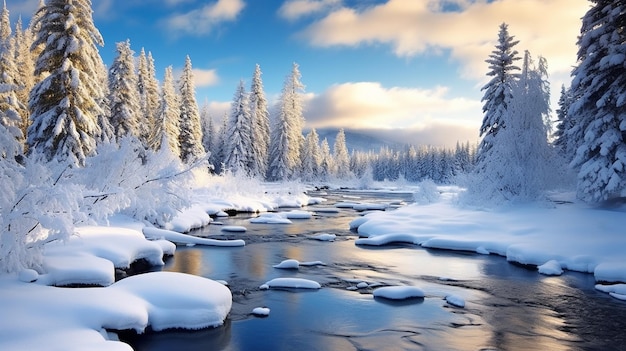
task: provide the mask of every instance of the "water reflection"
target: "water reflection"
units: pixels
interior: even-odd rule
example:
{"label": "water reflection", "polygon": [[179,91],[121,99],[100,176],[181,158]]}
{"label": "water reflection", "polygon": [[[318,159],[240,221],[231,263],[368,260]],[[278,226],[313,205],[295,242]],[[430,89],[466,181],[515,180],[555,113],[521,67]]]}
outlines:
{"label": "water reflection", "polygon": [[[626,345],[626,303],[621,304],[594,290],[592,275],[568,273],[561,277],[544,277],[532,270],[510,264],[500,257],[435,250],[427,250],[411,245],[396,245],[379,248],[354,246],[355,235],[347,230],[347,224],[356,215],[348,209],[336,214],[319,216],[309,220],[296,220],[293,225],[250,225],[246,216],[224,219],[225,224],[243,225],[249,228],[244,236],[248,244],[243,248],[180,247],[174,258],[167,263],[165,270],[180,271],[228,281],[233,292],[233,308],[225,327],[199,333],[167,334],[151,335],[137,350],[195,349],[186,342],[198,338],[197,345],[212,350],[456,350],[598,350],[619,349],[616,345]],[[346,287],[356,284],[345,279],[353,279],[420,286],[426,293],[425,299],[396,302],[373,299],[370,288],[347,292]],[[320,291],[258,290],[260,284],[277,277],[297,277],[315,280],[324,285]],[[326,262],[326,266],[302,267],[298,270],[282,270],[271,267],[285,259]],[[331,243],[308,240],[305,236],[321,232],[330,232],[338,235],[337,241]],[[457,295],[467,301],[464,309],[449,306],[444,299],[447,294]],[[251,316],[252,308],[266,306],[271,310],[270,317],[260,319]],[[215,230],[218,226],[211,228],[210,235],[226,235]],[[227,234],[239,238],[241,234]]]}

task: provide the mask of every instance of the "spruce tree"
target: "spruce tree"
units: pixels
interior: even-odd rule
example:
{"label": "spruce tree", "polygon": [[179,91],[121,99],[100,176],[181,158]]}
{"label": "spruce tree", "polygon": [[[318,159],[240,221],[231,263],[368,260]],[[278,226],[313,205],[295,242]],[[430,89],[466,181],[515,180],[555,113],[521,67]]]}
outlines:
{"label": "spruce tree", "polygon": [[23,125],[21,114],[26,109],[19,101],[17,93],[23,88],[19,82],[19,73],[16,66],[11,33],[11,27],[8,10],[5,3],[0,16],[0,122],[20,144],[24,142]]}
{"label": "spruce tree", "polygon": [[270,140],[269,129],[269,115],[266,97],[263,88],[263,83],[261,77],[262,73],[259,65],[257,63],[253,76],[249,98],[252,129],[253,162],[251,172],[255,176],[265,176],[268,166],[268,153]]}
{"label": "spruce tree", "polygon": [[302,93],[305,86],[300,82],[301,76],[298,66],[295,62],[292,67],[292,71],[285,81],[281,95],[279,105],[279,111],[274,121],[271,132],[271,136],[268,171],[267,178],[272,181],[282,180],[295,177],[299,174],[298,169],[301,163],[300,157],[300,153],[303,142],[302,129],[304,125],[304,120],[302,108]]}
{"label": "spruce tree", "polygon": [[137,77],[135,72],[134,53],[131,49],[129,40],[116,44],[117,50],[117,55],[109,71],[109,98],[111,118],[111,123],[114,130],[115,138],[118,140],[125,136],[131,136],[137,138],[140,136],[140,115],[139,92],[137,88]]}
{"label": "spruce tree", "polygon": [[[179,136],[180,132],[179,125],[179,110],[178,99],[175,88],[172,67],[168,66],[165,70],[164,78],[161,89],[161,95],[158,112],[155,121],[150,140],[150,147],[154,150],[159,150],[163,147],[168,147],[173,155],[180,156],[180,151]],[[162,145],[164,141],[166,144]]]}
{"label": "spruce tree", "polygon": [[484,117],[479,131],[482,138],[480,149],[480,158],[483,154],[488,152],[499,129],[504,128],[506,124],[505,119],[507,108],[507,103],[511,99],[512,91],[512,87],[519,75],[517,72],[521,69],[514,65],[515,61],[520,59],[517,51],[512,48],[519,43],[508,33],[508,24],[502,23],[499,30],[498,41],[494,49],[486,61],[489,65],[490,70],[487,74],[491,79],[481,90],[485,92],[482,101],[484,102],[483,109]]}
{"label": "spruce tree", "polygon": [[250,112],[248,97],[244,86],[244,82],[241,80],[234,95],[227,131],[225,135],[225,144],[224,165],[231,173],[250,175],[253,162],[254,151],[252,146]]}
{"label": "spruce tree", "polygon": [[325,137],[320,145],[320,176],[321,180],[328,180],[334,172],[334,161],[331,154],[329,145],[328,141]]}
{"label": "spruce tree", "polygon": [[179,82],[180,110],[180,130],[179,139],[181,151],[181,160],[186,163],[191,163],[203,157],[206,153],[202,143],[202,129],[199,110],[195,95],[195,87],[191,59],[187,55],[182,75]]}
{"label": "spruce tree", "polygon": [[560,155],[568,162],[572,160],[575,153],[575,148],[568,136],[568,132],[572,127],[572,121],[568,112],[571,101],[570,90],[566,89],[564,85],[562,85],[560,95],[558,102],[558,107],[556,111],[557,122],[556,129],[553,135],[554,139],[555,139],[553,143],[556,147]]}
{"label": "spruce tree", "polygon": [[342,127],[337,134],[334,145],[333,150],[333,154],[335,162],[335,175],[341,179],[348,177],[350,172],[349,156],[348,151],[346,144],[345,132]]}
{"label": "spruce tree", "polygon": [[581,33],[578,40],[578,62],[572,73],[573,79],[571,88],[573,101],[568,112],[573,124],[567,134],[578,147],[572,164],[578,171],[577,193],[579,198],[589,202],[598,202],[613,198],[626,196],[626,34],[626,0],[592,0],[592,6],[583,18]]}
{"label": "spruce tree", "polygon": [[319,137],[314,127],[306,136],[304,145],[303,150],[302,158],[301,177],[303,180],[310,181],[315,180],[319,177],[320,167],[320,160]]}
{"label": "spruce tree", "polygon": [[31,93],[29,103],[32,124],[28,128],[27,142],[30,153],[42,155],[47,160],[57,159],[79,165],[83,165],[87,156],[94,154],[97,141],[102,132],[97,119],[104,114],[101,104],[105,96],[101,82],[103,64],[98,52],[97,45],[103,46],[103,39],[93,23],[91,1],[87,0],[50,0],[37,12],[34,27],[38,29],[32,48],[43,46],[43,50],[36,61],[35,74],[45,77],[34,88]]}
{"label": "spruce tree", "polygon": [[21,126],[23,135],[26,136],[27,129],[30,124],[30,114],[28,107],[29,94],[35,84],[34,79],[34,59],[31,52],[30,47],[33,41],[32,33],[27,29],[23,29],[21,16],[16,23],[14,47],[14,53],[16,66],[18,74],[17,80],[19,84],[19,88],[16,92],[17,97],[21,106],[20,113],[22,119]]}
{"label": "spruce tree", "polygon": [[205,151],[211,153],[210,157],[214,155],[217,135],[216,134],[216,130],[213,119],[210,115],[208,108],[208,104],[205,102],[200,111],[200,116],[202,132],[202,144]]}

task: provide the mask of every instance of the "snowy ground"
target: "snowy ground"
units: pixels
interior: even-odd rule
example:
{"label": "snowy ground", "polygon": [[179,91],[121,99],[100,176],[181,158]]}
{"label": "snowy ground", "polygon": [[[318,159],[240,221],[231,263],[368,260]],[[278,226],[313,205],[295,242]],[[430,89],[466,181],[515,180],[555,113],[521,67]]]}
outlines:
{"label": "snowy ground", "polygon": [[[198,191],[194,206],[177,217],[164,229],[149,228],[140,223],[117,217],[111,219],[109,226],[81,227],[67,244],[52,243],[45,249],[45,272],[24,271],[20,274],[0,276],[0,350],[50,349],[50,344],[61,350],[130,350],[129,346],[116,340],[115,334],[106,330],[131,329],[142,331],[149,327],[153,329],[182,328],[194,329],[221,325],[231,309],[232,295],[226,286],[208,279],[179,273],[149,273],[114,282],[115,268],[125,269],[137,259],[143,259],[153,265],[163,265],[162,256],[175,253],[175,244],[235,246],[246,245],[242,240],[220,242],[190,237],[183,234],[193,228],[208,224],[212,220],[206,213],[215,214],[229,210],[266,212],[281,207],[297,208],[323,200],[304,195],[299,185],[266,185],[246,196],[225,187],[219,193],[214,190]],[[391,242],[407,242],[430,248],[471,251],[483,254],[499,254],[514,262],[537,266],[539,274],[560,274],[563,269],[593,273],[601,284],[596,287],[618,299],[626,299],[626,285],[609,283],[626,282],[626,238],[623,227],[625,210],[591,208],[575,202],[561,202],[550,205],[521,205],[495,210],[477,210],[458,205],[455,200],[460,189],[455,187],[439,187],[440,197],[415,195],[418,203],[390,211],[367,213],[350,224],[361,236],[356,245],[384,245]],[[274,280],[263,284],[268,287],[295,286],[318,289],[317,282]],[[50,285],[85,284],[103,286],[95,288],[58,288]],[[406,293],[393,288],[383,297],[395,298]],[[463,300],[452,295],[448,301],[455,306],[464,305]],[[308,212],[296,211],[291,214],[297,218],[309,216]],[[282,262],[291,269],[304,264],[299,262]],[[368,207],[355,201],[355,206]]]}

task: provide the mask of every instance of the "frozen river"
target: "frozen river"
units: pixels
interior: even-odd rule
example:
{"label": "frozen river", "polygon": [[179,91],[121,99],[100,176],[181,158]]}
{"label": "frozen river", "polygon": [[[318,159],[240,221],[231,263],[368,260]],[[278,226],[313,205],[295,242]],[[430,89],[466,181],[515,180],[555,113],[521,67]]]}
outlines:
{"label": "frozen river", "polygon": [[[179,247],[174,258],[168,261],[163,270],[183,272],[228,282],[233,294],[233,308],[223,327],[195,332],[148,333],[131,341],[135,350],[483,350],[626,350],[626,304],[594,290],[593,275],[567,272],[559,277],[541,276],[535,270],[510,264],[502,257],[457,252],[429,250],[410,245],[395,245],[376,248],[355,246],[357,234],[349,231],[349,222],[361,214],[351,209],[327,210],[337,201],[392,203],[411,200],[411,193],[364,193],[346,192],[329,195],[327,203],[307,208],[310,212],[322,208],[312,219],[292,220],[293,224],[253,224],[248,221],[253,215],[239,215],[219,220],[225,225],[246,226],[246,233],[223,233],[220,225],[211,225],[193,234],[205,237],[246,239],[247,246],[237,248]],[[416,286],[425,291],[425,298],[396,302],[372,297],[373,288],[347,290],[361,280],[371,284]],[[310,279],[321,283],[322,289],[311,291],[288,289],[259,290],[261,284],[278,277],[294,277]],[[321,261],[326,264],[291,270],[276,269],[272,267],[286,259],[295,259],[301,262]],[[336,234],[335,242],[311,240],[309,236],[321,233]],[[444,300],[450,294],[465,300],[465,308],[454,307]],[[269,317],[259,318],[250,313],[255,307],[269,307]]]}

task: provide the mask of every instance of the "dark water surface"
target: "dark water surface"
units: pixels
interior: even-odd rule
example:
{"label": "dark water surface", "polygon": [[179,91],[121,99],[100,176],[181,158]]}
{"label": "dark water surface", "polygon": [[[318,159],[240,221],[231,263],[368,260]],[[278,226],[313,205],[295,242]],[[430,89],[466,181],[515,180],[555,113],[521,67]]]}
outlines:
{"label": "dark water surface", "polygon": [[[559,277],[546,277],[526,268],[510,264],[502,257],[423,249],[408,244],[373,248],[356,246],[353,241],[358,237],[347,229],[349,222],[360,214],[350,209],[342,209],[337,213],[319,212],[311,219],[294,221],[288,225],[251,224],[248,220],[254,215],[239,215],[219,220],[228,225],[243,225],[249,230],[245,233],[222,233],[220,226],[212,225],[192,234],[215,238],[243,238],[248,245],[239,248],[179,247],[174,258],[167,262],[164,270],[188,273],[228,282],[233,295],[233,307],[225,325],[219,328],[194,332],[174,331],[146,334],[129,340],[135,350],[346,350],[626,350],[626,304],[594,290],[593,275],[568,272]],[[427,297],[398,302],[372,298],[372,288],[348,291],[358,280],[386,285],[413,285],[423,289]],[[340,200],[391,203],[411,200],[411,195],[406,193],[382,194],[345,192],[328,195],[329,202],[306,209],[327,208]],[[286,289],[259,290],[261,284],[278,277],[296,277],[314,280],[322,284],[322,289],[313,291]],[[282,270],[271,267],[286,259],[325,262],[324,266],[301,267],[297,270]],[[337,234],[336,242],[322,242],[307,237],[318,233]],[[444,299],[451,294],[464,298],[465,308],[452,307]],[[252,309],[263,306],[270,308],[270,316],[263,318],[251,316]]]}

